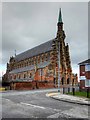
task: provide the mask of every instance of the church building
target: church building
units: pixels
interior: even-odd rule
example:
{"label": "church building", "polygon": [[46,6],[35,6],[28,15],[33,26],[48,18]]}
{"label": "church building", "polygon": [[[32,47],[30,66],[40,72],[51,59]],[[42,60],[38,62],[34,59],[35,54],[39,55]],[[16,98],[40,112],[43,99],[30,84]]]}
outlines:
{"label": "church building", "polygon": [[60,8],[59,15],[57,26],[57,31],[56,38],[53,39],[40,45],[26,51],[20,54],[10,57],[9,63],[7,63],[7,68],[6,72],[3,77],[3,81],[7,82],[9,84],[10,88],[10,89],[19,90],[32,89],[51,88],[57,88],[59,84],[60,87],[67,87],[71,85],[77,85],[78,83],[78,79],[77,74],[73,74],[72,71],[70,56],[69,51],[69,45],[65,43],[65,37],[66,37],[65,33],[63,29],[63,24],[61,12],[61,10]]}

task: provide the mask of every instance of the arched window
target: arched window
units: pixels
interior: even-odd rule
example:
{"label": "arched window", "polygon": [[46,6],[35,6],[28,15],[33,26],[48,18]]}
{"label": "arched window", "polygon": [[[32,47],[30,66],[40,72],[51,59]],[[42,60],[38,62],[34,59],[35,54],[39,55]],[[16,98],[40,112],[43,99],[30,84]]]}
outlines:
{"label": "arched window", "polygon": [[32,75],[30,72],[30,77],[31,79]]}
{"label": "arched window", "polygon": [[26,78],[26,74],[24,74],[24,78]]}
{"label": "arched window", "polygon": [[28,62],[27,60],[26,66],[28,66]]}
{"label": "arched window", "polygon": [[47,61],[51,60],[50,59],[50,53],[48,53],[47,56]]}
{"label": "arched window", "polygon": [[38,63],[38,58],[37,56],[35,62],[37,66]]}
{"label": "arched window", "polygon": [[20,79],[21,78],[20,73],[18,77]]}
{"label": "arched window", "polygon": [[74,80],[73,78],[72,85],[73,87],[74,84]]}
{"label": "arched window", "polygon": [[34,63],[34,59],[32,57],[31,61],[31,65],[35,64]]}
{"label": "arched window", "polygon": [[68,77],[67,82],[68,85],[70,83],[70,79]]}
{"label": "arched window", "polygon": [[16,79],[16,75],[15,74],[14,79]]}
{"label": "arched window", "polygon": [[42,62],[44,62],[44,55],[42,53]]}
{"label": "arched window", "polygon": [[64,77],[62,77],[61,82],[62,86],[64,83]]}
{"label": "arched window", "polygon": [[29,65],[31,65],[31,59],[29,59]]}
{"label": "arched window", "polygon": [[40,63],[40,56],[38,56],[38,63]]}
{"label": "arched window", "polygon": [[42,63],[42,55],[40,55],[40,63]]}

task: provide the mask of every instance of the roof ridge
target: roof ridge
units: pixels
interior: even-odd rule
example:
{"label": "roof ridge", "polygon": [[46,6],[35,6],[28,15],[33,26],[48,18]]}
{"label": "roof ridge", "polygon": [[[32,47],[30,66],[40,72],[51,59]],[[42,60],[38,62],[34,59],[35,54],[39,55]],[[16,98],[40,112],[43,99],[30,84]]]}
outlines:
{"label": "roof ridge", "polygon": [[53,39],[46,42],[40,43],[42,44],[37,45],[34,47],[22,52],[23,53],[21,53],[17,55],[16,56],[16,57],[21,54],[33,49],[40,46],[53,40]]}
{"label": "roof ridge", "polygon": [[88,59],[83,61],[77,64],[89,63],[90,63],[90,58]]}
{"label": "roof ridge", "polygon": [[51,39],[53,40],[50,40],[41,44],[36,46],[21,53],[15,56],[15,60],[20,61],[26,59],[30,57],[36,56],[36,55],[44,53],[50,51],[52,48],[51,49],[52,45],[52,41],[55,39]]}

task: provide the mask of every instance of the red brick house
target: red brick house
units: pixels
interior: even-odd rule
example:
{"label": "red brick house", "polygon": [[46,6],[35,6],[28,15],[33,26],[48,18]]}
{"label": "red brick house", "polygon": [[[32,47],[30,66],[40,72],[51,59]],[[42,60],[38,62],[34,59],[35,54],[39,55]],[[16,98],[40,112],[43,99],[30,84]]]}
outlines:
{"label": "red brick house", "polygon": [[80,78],[80,89],[84,89],[88,87],[90,88],[90,59],[89,59],[87,60],[86,60],[82,62],[79,63],[79,68],[80,76],[79,80]]}

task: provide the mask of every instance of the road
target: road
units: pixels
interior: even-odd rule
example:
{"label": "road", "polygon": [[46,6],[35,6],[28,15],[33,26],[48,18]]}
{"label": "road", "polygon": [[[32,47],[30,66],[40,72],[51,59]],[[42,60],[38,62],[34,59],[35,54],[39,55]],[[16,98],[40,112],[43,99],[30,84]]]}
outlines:
{"label": "road", "polygon": [[57,89],[49,89],[47,90],[38,90],[22,91],[7,91],[2,93],[2,118],[88,118],[88,106],[76,104],[66,102],[55,100],[51,98],[46,96],[46,93],[53,91],[57,91]]}

